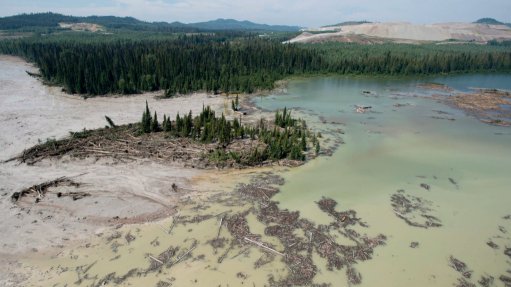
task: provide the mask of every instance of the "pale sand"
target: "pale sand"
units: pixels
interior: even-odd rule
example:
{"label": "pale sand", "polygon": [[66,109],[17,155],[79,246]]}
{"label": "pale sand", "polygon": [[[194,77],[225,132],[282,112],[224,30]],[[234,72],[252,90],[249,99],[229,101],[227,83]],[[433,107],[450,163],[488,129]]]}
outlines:
{"label": "pale sand", "polygon": [[[141,161],[119,164],[112,161],[78,160],[66,158],[60,160],[46,160],[34,166],[12,162],[0,164],[0,242],[2,258],[14,258],[23,252],[55,246],[99,232],[103,227],[132,222],[144,222],[173,214],[176,201],[182,196],[190,196],[206,188],[192,184],[192,179],[197,176],[205,177],[207,172],[184,168],[174,164],[159,164],[149,161]],[[152,110],[157,109],[160,119],[164,112],[174,118],[177,112],[186,113],[191,110],[196,114],[202,109],[202,105],[209,105],[219,113],[230,107],[225,97],[208,95],[203,93],[171,99],[155,99],[160,92],[126,97],[98,97],[85,100],[77,96],[62,94],[57,87],[49,88],[42,85],[40,81],[27,75],[25,71],[38,72],[34,66],[16,57],[0,56],[0,151],[0,160],[6,160],[43,140],[68,136],[69,132],[106,126],[104,115],[109,115],[118,125],[140,120],[147,99]],[[94,196],[75,201],[68,198],[58,198],[51,193],[39,204],[25,200],[20,207],[11,202],[11,194],[24,188],[62,176],[77,176],[74,180],[84,184],[75,190],[89,192]],[[172,191],[171,184],[192,189],[178,194]],[[7,273],[0,272],[0,284]],[[65,190],[75,191],[73,187]]]}

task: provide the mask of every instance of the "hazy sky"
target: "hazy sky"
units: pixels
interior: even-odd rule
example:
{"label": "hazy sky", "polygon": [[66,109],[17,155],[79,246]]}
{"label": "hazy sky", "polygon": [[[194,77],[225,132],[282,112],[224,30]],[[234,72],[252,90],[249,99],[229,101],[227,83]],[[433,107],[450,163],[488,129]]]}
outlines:
{"label": "hazy sky", "polygon": [[471,22],[482,17],[492,17],[505,22],[511,22],[511,0],[422,0],[418,1],[398,0],[245,0],[0,0],[0,16],[7,16],[22,13],[49,11],[78,16],[99,15],[132,16],[142,20],[151,21],[179,21],[187,23],[210,20],[221,18],[231,18],[271,24],[283,24],[305,26],[318,26],[353,20],[384,21],[403,21],[417,23],[458,22]]}

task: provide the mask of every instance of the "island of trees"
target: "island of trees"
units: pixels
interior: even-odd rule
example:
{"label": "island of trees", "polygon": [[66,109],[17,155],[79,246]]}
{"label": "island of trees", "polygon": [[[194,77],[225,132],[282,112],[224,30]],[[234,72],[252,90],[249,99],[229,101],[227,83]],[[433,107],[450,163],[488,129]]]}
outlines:
{"label": "island of trees", "polygon": [[177,114],[174,120],[165,114],[160,122],[156,112],[152,113],[147,103],[141,121],[133,124],[117,126],[112,119],[106,117],[109,126],[96,130],[86,130],[72,134],[69,138],[58,140],[50,140],[26,151],[16,159],[31,164],[46,158],[67,155],[80,158],[92,156],[101,157],[110,157],[123,159],[150,158],[166,161],[181,161],[197,167],[253,166],[283,160],[298,162],[306,160],[307,155],[314,156],[320,152],[320,144],[315,134],[308,129],[305,121],[291,117],[291,112],[286,109],[275,112],[275,120],[271,122],[262,119],[256,124],[243,124],[236,118],[229,120],[223,115],[219,116],[208,106],[203,108],[200,114],[194,117],[191,112],[185,115]]}

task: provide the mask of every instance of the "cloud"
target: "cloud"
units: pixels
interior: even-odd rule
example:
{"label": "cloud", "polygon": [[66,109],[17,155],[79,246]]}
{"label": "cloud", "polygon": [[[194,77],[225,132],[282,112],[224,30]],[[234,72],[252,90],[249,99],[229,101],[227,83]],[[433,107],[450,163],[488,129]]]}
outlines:
{"label": "cloud", "polygon": [[37,0],[0,0],[2,8],[1,15],[10,15],[26,12],[41,12],[52,11],[67,14],[84,16],[89,15],[102,15],[131,16],[148,21],[171,21],[192,22],[205,21],[220,18],[231,18],[271,24],[285,24],[307,26],[317,26],[352,20],[387,21],[403,21],[419,23],[448,22],[453,21],[473,21],[482,17],[493,17],[503,21],[511,22],[509,14],[511,10],[511,1],[505,0],[487,0],[483,2],[479,0],[438,0],[422,1],[400,0],[284,0],[228,0],[79,0],[72,1],[56,0],[41,1]]}

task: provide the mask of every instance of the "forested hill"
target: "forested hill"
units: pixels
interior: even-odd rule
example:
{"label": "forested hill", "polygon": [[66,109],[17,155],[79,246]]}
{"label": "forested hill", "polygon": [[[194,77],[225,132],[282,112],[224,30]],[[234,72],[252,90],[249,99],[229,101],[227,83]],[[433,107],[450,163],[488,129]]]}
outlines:
{"label": "forested hill", "polygon": [[481,18],[474,22],[474,23],[481,24],[498,25],[505,25],[511,27],[511,23],[504,23],[497,20],[493,18]]}
{"label": "forested hill", "polygon": [[40,29],[59,29],[59,23],[88,23],[101,25],[109,29],[121,29],[139,31],[158,31],[181,32],[193,32],[211,30],[220,31],[225,30],[248,31],[273,31],[292,32],[299,31],[300,27],[291,26],[271,25],[253,23],[248,21],[240,21],[229,19],[221,19],[205,22],[186,24],[178,22],[166,23],[168,22],[146,22],[130,17],[100,16],[91,16],[83,17],[69,16],[48,12],[49,13],[24,14],[0,18],[0,30],[13,30],[32,31]]}
{"label": "forested hill", "polygon": [[296,32],[300,30],[302,27],[294,26],[272,25],[263,24],[259,24],[248,21],[239,21],[231,19],[219,19],[211,21],[188,24],[189,26],[205,30],[246,30],[269,31]]}

